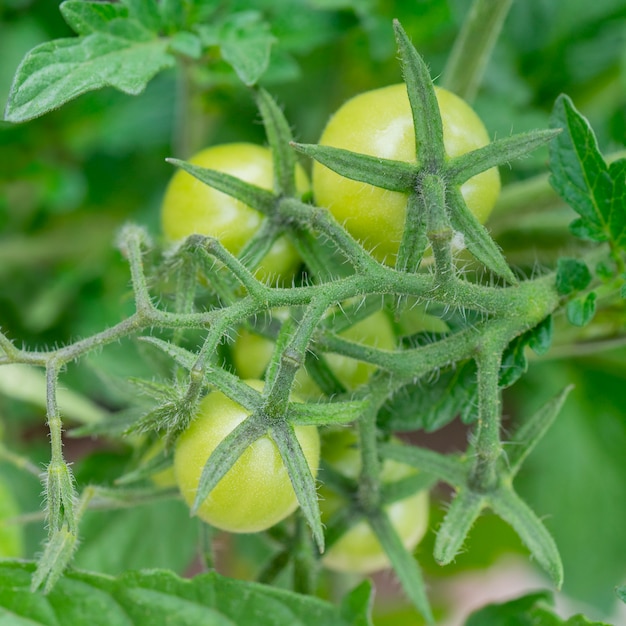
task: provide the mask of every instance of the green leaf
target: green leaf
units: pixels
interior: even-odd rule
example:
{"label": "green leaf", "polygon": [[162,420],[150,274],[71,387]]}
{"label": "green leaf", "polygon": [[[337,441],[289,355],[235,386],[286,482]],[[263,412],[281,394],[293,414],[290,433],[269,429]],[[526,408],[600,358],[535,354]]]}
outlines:
{"label": "green leaf", "polygon": [[568,320],[572,325],[582,327],[588,324],[594,316],[596,308],[596,296],[595,292],[591,292],[584,298],[578,298],[568,303],[566,310],[566,313]]}
{"label": "green leaf", "polygon": [[350,624],[354,626],[373,626],[370,613],[370,609],[373,599],[373,589],[372,582],[368,579],[366,579],[356,587],[343,598],[340,608],[342,617]]}
{"label": "green leaf", "polygon": [[610,234],[609,224],[613,186],[609,170],[598,149],[596,138],[587,120],[577,111],[569,98],[562,94],[556,101],[551,120],[551,127],[560,127],[564,130],[551,145],[550,154],[551,184],[557,192],[582,218],[574,227],[575,233],[597,241],[603,241],[609,238]]}
{"label": "green leaf", "polygon": [[[136,499],[118,510],[106,511],[88,511],[80,523],[80,543],[72,563],[74,567],[111,575],[118,575],[129,569],[152,568],[168,568],[180,573],[184,572],[193,558],[197,549],[198,537],[198,521],[190,517],[188,508],[183,502],[171,498],[139,504]],[[165,541],[163,537],[170,537],[176,540]]]}
{"label": "green leaf", "polygon": [[5,120],[12,122],[23,122],[42,115],[87,92],[109,86],[131,95],[137,95],[143,90],[151,78],[160,71],[174,65],[174,58],[167,53],[168,42],[164,39],[155,39],[136,22],[126,20],[118,22],[114,33],[95,32],[83,37],[54,40],[37,46],[27,54],[17,70],[6,107]]}
{"label": "green leaf", "polygon": [[552,343],[553,331],[553,319],[551,315],[549,315],[535,327],[529,331],[528,344],[531,349],[538,355],[543,355],[547,353]]}
{"label": "green leaf", "polygon": [[626,603],[626,585],[622,585],[616,589],[616,593],[620,600],[624,603]]}
{"label": "green leaf", "polygon": [[[88,624],[92,626],[169,626],[230,626],[237,625],[272,626],[346,626],[364,623],[349,621],[336,606],[318,599],[255,583],[233,580],[212,572],[199,575],[192,579],[183,579],[170,572],[155,570],[140,572],[130,571],[116,578],[84,572],[71,572],[65,575],[48,595],[28,591],[33,564],[21,562],[5,562],[0,564],[0,613],[16,617],[9,623],[19,626],[30,624],[56,623],[65,626]],[[361,615],[367,610],[361,604]],[[351,618],[355,613],[347,612]]]}
{"label": "green leaf", "polygon": [[4,523],[12,518],[18,516],[20,512],[15,497],[6,480],[0,474],[0,559],[4,558],[19,557],[23,556],[24,546],[24,531],[22,525],[11,523]]}
{"label": "green leaf", "polygon": [[626,159],[621,159],[612,163],[609,168],[609,173],[613,183],[613,191],[611,199],[611,204],[609,216],[609,226],[612,240],[622,249],[626,249]]}
{"label": "green leaf", "polygon": [[174,52],[195,60],[199,60],[202,54],[202,43],[199,37],[192,33],[182,31],[174,34],[170,40],[170,49]]}
{"label": "green leaf", "polygon": [[380,425],[392,431],[409,431],[420,429],[430,432],[438,430],[459,416],[464,423],[471,423],[476,417],[475,405],[476,387],[476,367],[474,361],[470,360],[458,364],[453,368],[443,370],[434,381],[421,380],[414,384],[408,385],[393,396],[384,406],[378,417]]}
{"label": "green leaf", "polygon": [[271,32],[269,24],[262,18],[261,14],[255,11],[247,11],[230,15],[222,26],[220,36],[220,47],[223,58],[231,65],[243,83],[248,86],[254,85],[265,72],[269,64],[271,49],[275,39]]}
{"label": "green leaf", "polygon": [[578,614],[566,620],[561,619],[554,611],[554,601],[552,593],[547,591],[539,591],[499,604],[491,604],[471,614],[464,626],[501,626],[505,624],[509,626],[555,626],[610,626],[602,622],[590,621]]}
{"label": "green leaf", "polygon": [[156,34],[158,34],[162,26],[161,16],[159,6],[157,0],[122,0],[122,3],[128,7],[129,11],[129,17],[136,19],[140,23],[147,29]]}
{"label": "green leaf", "polygon": [[106,30],[109,23],[116,19],[123,19],[128,17],[128,9],[121,4],[117,4],[109,2],[92,2],[81,0],[68,0],[60,4],[59,9],[67,24],[79,35],[88,35],[94,32]]}
{"label": "green leaf", "polygon": [[592,279],[591,273],[585,262],[572,258],[559,258],[557,263],[556,282],[557,290],[560,294],[565,295],[585,289],[590,283]]}
{"label": "green leaf", "polygon": [[499,383],[501,387],[509,387],[518,380],[528,369],[528,361],[526,353],[526,347],[529,347],[538,354],[544,354],[548,351],[552,341],[553,329],[552,316],[547,316],[543,321],[533,328],[512,340],[503,353],[501,366]]}

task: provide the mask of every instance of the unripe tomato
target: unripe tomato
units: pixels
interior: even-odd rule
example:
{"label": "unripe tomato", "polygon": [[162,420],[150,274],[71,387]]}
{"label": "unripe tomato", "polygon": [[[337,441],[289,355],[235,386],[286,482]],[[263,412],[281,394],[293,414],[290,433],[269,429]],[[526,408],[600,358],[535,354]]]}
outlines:
{"label": "unripe tomato", "polygon": [[[322,558],[322,564],[328,569],[339,572],[367,574],[390,567],[390,561],[373,531],[364,519],[354,525],[326,550]],[[428,492],[424,490],[386,506],[385,511],[407,550],[412,551],[423,537],[428,527],[429,505]],[[361,469],[361,460],[356,437],[352,430],[335,431],[325,438],[322,453],[324,459],[329,465],[349,478],[357,479]],[[322,485],[320,492],[320,507],[323,522],[327,522],[331,515],[347,505],[341,496]],[[382,483],[393,482],[417,473],[415,468],[390,460],[385,460],[382,465],[381,476]]]}
{"label": "unripe tomato", "polygon": [[[378,157],[414,163],[420,159],[416,153],[413,120],[405,85],[398,84],[360,94],[344,103],[330,119],[318,143]],[[313,168],[313,189],[316,203],[329,209],[339,222],[379,260],[393,265],[402,238],[407,202],[407,194],[390,191],[345,178],[315,161]],[[463,100],[447,90],[435,87],[435,91],[442,118],[445,149],[448,157],[455,157],[488,144],[489,137],[483,124],[471,107]],[[481,223],[485,222],[494,206],[500,191],[500,180],[497,167],[475,176],[462,185],[461,192],[469,208]]]}
{"label": "unripe tomato", "polygon": [[[258,378],[262,376],[270,360],[275,344],[269,339],[242,329],[235,342],[233,353],[233,361],[241,378]],[[357,343],[386,350],[393,350],[396,344],[393,329],[389,320],[383,311],[378,311],[350,327],[339,335],[344,338]],[[376,369],[374,365],[335,353],[327,353],[326,358],[329,366],[337,378],[349,391],[367,382]],[[322,392],[303,367],[297,372],[295,390],[302,397],[318,397]]]}
{"label": "unripe tomato", "polygon": [[[163,488],[168,488],[176,486],[176,480],[173,466],[169,466],[164,469],[157,471],[150,475],[150,479],[155,486]],[[156,440],[146,451],[142,458],[143,462],[146,463],[158,455],[163,453],[164,449],[164,441],[160,440]]]}
{"label": "unripe tomato", "polygon": [[[172,178],[166,190],[162,206],[162,229],[166,239],[178,241],[194,233],[218,238],[227,250],[236,256],[258,229],[263,218],[262,214],[232,197],[216,190],[182,170],[178,170]],[[274,178],[272,155],[269,149],[251,143],[232,143],[210,147],[194,155],[188,161],[194,165],[227,173],[264,189],[273,190]],[[301,261],[295,249],[285,237],[280,237],[263,260],[256,276],[264,280],[279,277],[290,279]],[[296,170],[296,185],[299,193],[303,194],[308,191],[309,183],[304,171],[299,165]]]}
{"label": "unripe tomato", "polygon": [[[233,533],[250,533],[264,530],[276,524],[297,509],[298,502],[287,471],[275,442],[268,436],[263,436],[247,448],[241,456],[222,478],[198,509],[198,516],[213,526]],[[178,439],[174,450],[174,468],[177,483],[184,499],[189,505],[193,503],[203,469],[210,455],[224,438],[249,415],[248,411],[220,392],[212,391],[201,401],[196,417]],[[313,426],[295,426],[295,433],[313,475],[318,471],[320,444],[317,429]],[[251,386],[259,390],[263,388],[263,381],[245,381]]]}

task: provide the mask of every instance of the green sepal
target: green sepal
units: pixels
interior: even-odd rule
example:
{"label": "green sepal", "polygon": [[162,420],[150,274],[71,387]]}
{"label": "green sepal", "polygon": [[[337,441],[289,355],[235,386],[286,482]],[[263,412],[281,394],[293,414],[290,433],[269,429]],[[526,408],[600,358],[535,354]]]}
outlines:
{"label": "green sepal", "polygon": [[201,167],[175,158],[167,158],[166,161],[182,169],[207,185],[238,200],[265,215],[271,215],[277,199],[272,192],[253,185],[226,173]]}
{"label": "green sepal", "polygon": [[31,582],[31,592],[35,592],[43,586],[44,593],[49,593],[63,574],[66,568],[71,561],[78,544],[78,538],[76,532],[71,531],[65,523],[60,527],[52,530],[43,552],[38,561],[36,570],[33,574]]}
{"label": "green sepal", "polygon": [[[252,237],[248,239],[238,256],[245,268],[252,271],[261,265],[263,259],[269,252],[281,233],[281,229],[279,225],[266,218]],[[237,277],[250,292],[250,287],[254,293],[254,276],[242,275],[239,271]],[[231,271],[233,271],[233,267],[230,267]]]}
{"label": "green sepal", "polygon": [[289,124],[279,106],[266,90],[261,88],[256,93],[256,102],[262,118],[272,154],[274,169],[274,189],[279,196],[296,196],[295,178],[296,156],[290,145],[293,139]]}
{"label": "green sepal", "polygon": [[560,133],[562,129],[553,129],[549,130],[537,130],[496,140],[480,148],[451,159],[446,169],[446,176],[451,184],[460,185],[479,173],[486,171],[496,166],[506,164],[531,152],[542,145],[550,141]]}
{"label": "green sepal", "polygon": [[382,509],[367,515],[367,520],[373,531],[387,555],[407,597],[429,623],[434,624],[434,618],[429,604],[424,581],[419,565],[411,553],[407,551],[387,515]]}
{"label": "green sepal", "polygon": [[437,533],[433,554],[436,561],[441,565],[446,565],[452,562],[462,548],[464,542],[479,515],[485,506],[486,502],[485,496],[465,488],[459,490],[449,506],[445,517]]}
{"label": "green sepal", "polygon": [[507,264],[500,250],[487,231],[473,215],[467,206],[458,188],[449,188],[446,196],[446,200],[450,209],[450,220],[454,229],[462,234],[467,248],[475,257],[489,269],[513,285],[517,285],[518,281]]}
{"label": "green sepal", "polygon": [[331,515],[329,519],[325,520],[325,547],[328,550],[344,535],[355,525],[364,519],[363,513],[355,508],[350,506],[346,506],[340,508]]}
{"label": "green sepal", "polygon": [[288,473],[302,512],[311,529],[316,544],[321,554],[324,550],[324,533],[321,520],[315,480],[292,426],[284,422],[272,425],[270,432],[272,438],[276,444]]}
{"label": "green sepal", "polygon": [[408,193],[414,188],[418,169],[417,165],[354,152],[340,148],[322,145],[291,143],[294,149],[314,159],[338,174],[344,177],[396,192]]}
{"label": "green sepal", "polygon": [[437,479],[433,475],[423,472],[419,472],[393,482],[385,483],[381,484],[380,500],[383,506],[405,499],[419,492],[428,490],[435,484]]}
{"label": "green sepal", "polygon": [[394,29],[399,52],[402,62],[403,75],[412,112],[415,136],[416,154],[420,154],[420,161],[423,168],[430,173],[441,171],[445,161],[445,152],[443,136],[443,126],[439,107],[431,77],[425,63],[412,44],[398,20],[394,20]]}
{"label": "green sepal", "polygon": [[414,272],[418,270],[428,243],[427,231],[429,219],[427,208],[424,204],[424,199],[422,195],[418,193],[411,193],[408,197],[406,214],[403,235],[396,261],[395,266],[399,271]]}
{"label": "green sepal", "polygon": [[281,324],[280,329],[276,338],[274,348],[268,365],[266,369],[265,380],[267,386],[272,387],[278,375],[283,356],[283,352],[289,343],[297,327],[295,321],[290,317]]}
{"label": "green sepal", "polygon": [[77,533],[77,522],[75,512],[75,505],[77,498],[74,477],[69,465],[62,459],[52,459],[46,470],[46,516],[51,531],[57,531],[65,524],[72,533]]}
{"label": "green sepal", "polygon": [[252,413],[233,429],[218,445],[212,452],[203,468],[198,485],[194,501],[190,513],[195,514],[213,489],[237,461],[250,445],[268,433],[267,421],[264,415],[257,413]]}
{"label": "green sepal", "polygon": [[563,565],[556,545],[552,537],[538,517],[522,499],[515,493],[511,487],[501,486],[499,489],[489,495],[488,505],[494,512],[511,526],[522,540],[538,563],[550,576],[557,588],[561,588],[563,581]]}
{"label": "green sepal", "polygon": [[[214,368],[207,372],[205,376],[206,383],[216,387],[227,396],[248,410],[253,410],[258,405],[259,393],[243,382],[236,376],[221,368]],[[186,349],[155,337],[146,336],[139,339],[144,342],[152,345],[161,350],[173,359],[180,366],[190,371],[193,369],[198,359],[198,355]]]}
{"label": "green sepal", "polygon": [[125,473],[114,481],[116,485],[126,485],[145,480],[160,472],[168,470],[172,468],[172,455],[163,450],[154,456],[146,460],[142,460],[141,465],[130,471]]}
{"label": "green sepal", "polygon": [[380,443],[379,451],[383,458],[386,458],[415,467],[423,472],[433,475],[453,486],[459,486],[465,483],[465,469],[462,459],[449,455],[444,455],[429,449],[414,446],[410,446],[391,443]]}
{"label": "green sepal", "polygon": [[521,425],[510,435],[504,443],[506,462],[510,476],[515,476],[528,455],[548,430],[560,412],[564,403],[574,385],[569,385],[553,398],[546,403],[529,418],[522,421]]}

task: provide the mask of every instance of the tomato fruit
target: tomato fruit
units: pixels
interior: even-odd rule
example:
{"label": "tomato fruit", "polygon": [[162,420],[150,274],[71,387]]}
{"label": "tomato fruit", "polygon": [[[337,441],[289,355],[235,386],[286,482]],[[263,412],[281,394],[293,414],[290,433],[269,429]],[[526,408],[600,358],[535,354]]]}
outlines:
{"label": "tomato fruit", "polygon": [[[367,574],[390,567],[390,562],[375,534],[365,520],[360,520],[327,549],[322,558],[322,564],[328,569],[339,572]],[[385,511],[407,550],[412,551],[424,536],[428,526],[429,502],[428,492],[424,490],[386,506]],[[322,451],[323,458],[329,465],[349,478],[358,479],[361,467],[361,460],[356,437],[352,430],[347,430],[331,432],[324,440]],[[323,485],[320,491],[320,507],[323,522],[327,522],[332,514],[346,506],[344,498]],[[393,482],[417,473],[415,468],[390,460],[384,460],[380,474],[382,482]]]}
{"label": "tomato fruit", "polygon": [[[155,486],[163,488],[168,488],[176,486],[176,480],[173,467],[169,466],[164,469],[158,470],[150,475],[150,479]],[[157,440],[149,447],[142,457],[142,461],[145,463],[153,459],[158,455],[162,454],[164,450],[164,440]]]}
{"label": "tomato fruit", "polygon": [[[258,229],[263,219],[263,215],[240,201],[205,184],[183,170],[179,170],[173,176],[166,190],[161,211],[162,229],[166,239],[178,241],[194,233],[218,238],[227,250],[236,256]],[[210,147],[194,155],[188,162],[201,167],[227,173],[247,182],[269,190],[273,190],[274,180],[272,155],[269,149],[251,143],[232,143]],[[280,277],[290,280],[301,261],[295,249],[285,237],[281,237],[274,244],[260,265],[257,276],[264,280]],[[296,172],[296,185],[299,193],[303,194],[309,190],[309,182],[303,169],[298,165]]]}
{"label": "tomato fruit", "polygon": [[[413,120],[405,85],[397,84],[360,94],[344,103],[330,119],[318,143],[383,158],[415,163],[420,157],[416,153]],[[316,203],[329,209],[339,222],[379,260],[393,265],[402,238],[407,202],[407,194],[390,191],[345,178],[315,161],[313,168],[313,190]],[[436,86],[435,91],[442,118],[445,149],[448,157],[455,157],[488,144],[489,137],[481,120],[466,102],[451,92]],[[500,180],[497,168],[492,168],[473,177],[461,186],[461,192],[469,208],[481,223],[485,222],[494,206],[500,191]]]}
{"label": "tomato fruit", "polygon": [[[261,378],[270,360],[274,345],[272,341],[264,337],[252,333],[244,329],[240,331],[234,345],[233,360],[239,374],[242,378]],[[393,328],[386,314],[382,311],[378,311],[351,326],[339,335],[344,338],[357,343],[386,350],[392,350],[396,344]],[[335,353],[327,353],[326,358],[329,366],[337,378],[349,391],[367,382],[376,369],[374,365]],[[320,396],[321,391],[303,367],[297,374],[295,389],[298,394],[308,398]]]}
{"label": "tomato fruit", "polygon": [[[296,510],[298,503],[286,468],[275,443],[269,436],[263,436],[249,446],[213,489],[198,510],[198,516],[212,526],[234,533],[250,533],[264,530],[276,524]],[[174,450],[174,467],[177,484],[185,501],[190,506],[194,500],[202,471],[210,455],[224,438],[249,415],[248,411],[220,392],[214,391],[201,400],[196,417],[178,439]],[[313,475],[317,473],[319,461],[320,443],[317,429],[313,426],[295,426],[295,433]],[[259,390],[263,388],[263,381],[245,381],[251,386]]]}

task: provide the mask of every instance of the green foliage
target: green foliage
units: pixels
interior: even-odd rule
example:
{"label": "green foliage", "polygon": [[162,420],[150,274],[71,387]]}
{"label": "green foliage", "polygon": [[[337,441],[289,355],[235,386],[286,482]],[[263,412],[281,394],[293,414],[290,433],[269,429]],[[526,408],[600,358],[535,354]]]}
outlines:
{"label": "green foliage", "polygon": [[[0,451],[0,556],[25,556],[26,562],[0,562],[0,613],[19,623],[51,623],[53,613],[69,623],[307,623],[371,625],[372,591],[368,581],[352,591],[320,571],[320,552],[359,518],[366,518],[391,559],[405,597],[428,622],[443,611],[426,597],[433,578],[454,577],[456,555],[464,568],[485,567],[507,549],[528,553],[564,592],[608,615],[624,576],[623,403],[624,354],[601,351],[624,342],[626,262],[626,160],[623,149],[623,4],[617,0],[566,3],[498,1],[484,19],[477,18],[489,3],[421,1],[418,9],[404,2],[265,0],[100,2],[69,0],[56,7],[12,1],[0,7],[0,94],[7,99],[5,122],[0,126],[0,416],[6,431]],[[196,507],[261,431],[274,433],[303,513],[258,537],[253,572],[243,568],[236,541],[225,559],[220,538],[195,522],[173,490],[152,484],[151,476],[170,465],[171,445],[193,418],[200,397],[217,388],[253,413],[205,465]],[[350,178],[410,196],[397,268],[378,263],[312,198],[294,198],[294,166],[299,157],[312,157]],[[423,147],[420,164],[374,158],[311,144],[335,104],[354,92],[398,81],[402,72],[411,102],[416,143]],[[195,234],[176,248],[163,243],[155,215],[172,164],[253,207],[263,216],[263,228],[238,257],[215,240]],[[320,524],[315,481],[294,444],[293,424],[357,430],[363,470],[348,486],[353,501],[326,529]],[[473,97],[496,141],[455,159],[446,158],[431,75]],[[272,193],[183,160],[210,141],[268,141],[274,156],[275,185]],[[445,513],[416,559],[402,545],[382,505],[439,481],[449,484]],[[593,624],[581,616],[557,618],[550,593],[541,592],[476,612],[466,624]],[[229,348],[242,327],[277,339],[261,394],[239,381]],[[511,163],[500,171],[505,185],[502,202],[485,228],[468,211],[459,188],[480,171]],[[282,232],[292,240],[304,262],[289,289],[261,283],[253,276],[265,252]],[[339,332],[382,302],[397,328],[397,349],[386,350],[343,339]],[[335,354],[378,369],[368,383],[348,393],[327,365]],[[443,434],[459,430],[463,438],[456,453],[394,443],[393,432]],[[302,403],[289,400],[304,362],[325,393]],[[407,463],[420,470],[417,480],[381,483],[382,459]],[[214,542],[219,571],[181,580],[199,547],[204,568],[215,567]],[[165,449],[154,461],[145,462],[144,453],[158,439]],[[395,30],[402,66],[395,59],[391,17],[399,17]],[[124,264],[108,247],[116,233]],[[406,315],[405,303],[417,304],[423,316]],[[551,191],[542,170],[549,149]],[[346,488],[345,476],[324,477]],[[574,381],[576,401],[565,402]],[[240,580],[257,575],[263,585]],[[285,307],[289,321],[273,314]]]}
{"label": "green foliage", "polygon": [[626,213],[624,209],[624,192],[626,177],[626,161],[620,160],[608,165],[600,154],[595,136],[587,120],[578,112],[569,98],[562,95],[556,102],[551,121],[553,126],[565,129],[552,145],[551,156],[551,183],[555,189],[580,216],[570,227],[575,236],[596,241],[609,241],[618,248],[623,248],[626,242]]}
{"label": "green foliage", "polygon": [[258,626],[300,625],[304,626],[324,623],[330,626],[369,625],[369,595],[364,588],[356,588],[354,597],[348,596],[341,610],[315,598],[298,595],[264,586],[232,580],[215,573],[209,573],[198,576],[191,581],[179,578],[167,571],[128,572],[116,578],[76,572],[68,573],[48,595],[29,592],[32,567],[26,564],[8,561],[0,564],[0,608],[4,613],[17,616],[21,623],[25,622],[46,624],[55,613],[60,616],[60,624],[66,625],[82,623],[99,624],[137,624],[164,625],[170,623],[174,615],[177,624],[195,626],[200,623],[219,626],[232,623],[244,623],[252,613]]}
{"label": "green foliage", "polygon": [[538,626],[608,626],[605,622],[590,621],[580,614],[564,620],[558,617],[554,610],[554,601],[552,595],[548,592],[540,592],[521,597],[502,604],[496,604],[488,606],[472,614],[465,623],[465,626],[498,626],[502,624],[513,626],[523,626],[532,624]]}

